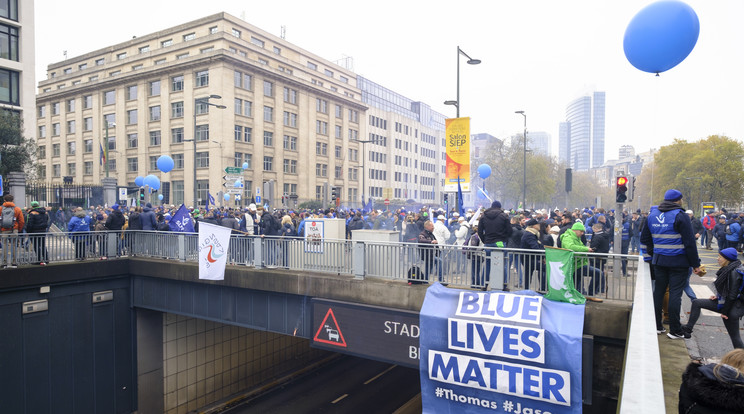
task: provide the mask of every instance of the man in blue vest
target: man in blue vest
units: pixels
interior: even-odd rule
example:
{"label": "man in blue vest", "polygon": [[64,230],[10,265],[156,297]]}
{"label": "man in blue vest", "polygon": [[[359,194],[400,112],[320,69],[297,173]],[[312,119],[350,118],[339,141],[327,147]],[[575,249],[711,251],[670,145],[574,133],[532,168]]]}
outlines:
{"label": "man in blue vest", "polygon": [[652,258],[651,265],[654,269],[655,277],[654,302],[657,333],[661,334],[665,332],[662,323],[662,304],[667,287],[669,287],[669,302],[668,306],[670,323],[670,332],[666,335],[672,339],[684,339],[680,322],[681,295],[686,284],[688,273],[688,268],[692,267],[694,273],[699,274],[700,260],[697,250],[695,238],[689,216],[685,213],[682,207],[682,194],[677,190],[671,189],[665,192],[664,201],[656,208],[651,211],[641,234],[641,243],[646,246],[647,252]]}

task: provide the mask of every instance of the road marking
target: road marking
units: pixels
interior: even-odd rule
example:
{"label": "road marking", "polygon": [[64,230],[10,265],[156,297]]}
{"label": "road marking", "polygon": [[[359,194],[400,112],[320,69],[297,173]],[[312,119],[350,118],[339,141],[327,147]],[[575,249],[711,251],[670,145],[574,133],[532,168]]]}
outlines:
{"label": "road marking", "polygon": [[[696,296],[700,299],[709,298],[714,295],[713,291],[709,287],[705,285],[691,284],[691,286]],[[701,314],[707,316],[717,316],[721,314],[705,309],[701,309]]]}
{"label": "road marking", "polygon": [[348,396],[348,394],[345,394],[341,396],[335,400],[330,403],[335,404]]}
{"label": "road marking", "polygon": [[380,377],[390,371],[394,368],[398,366],[396,365],[392,365],[384,371],[373,377],[365,382],[364,381],[364,385],[367,385]]}

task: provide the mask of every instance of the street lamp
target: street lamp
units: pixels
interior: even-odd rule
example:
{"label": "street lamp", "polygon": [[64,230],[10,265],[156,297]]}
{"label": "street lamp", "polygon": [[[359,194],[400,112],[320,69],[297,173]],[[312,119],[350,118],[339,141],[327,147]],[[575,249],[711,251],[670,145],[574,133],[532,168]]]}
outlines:
{"label": "street lamp", "polygon": [[219,109],[226,109],[226,105],[220,105],[209,102],[210,99],[221,99],[221,96],[212,94],[206,97],[198,98],[195,99],[193,114],[193,139],[191,140],[193,145],[193,202],[194,208],[197,208],[197,178],[196,147],[196,142],[197,140],[196,135],[197,109],[200,104],[208,106],[213,106]]}
{"label": "street lamp", "polygon": [[523,175],[522,198],[522,202],[523,200],[522,206],[523,210],[526,210],[526,170],[527,164],[526,166],[527,143],[527,117],[524,111],[520,110],[521,111],[515,111],[516,114],[521,114],[524,118],[524,129],[523,138],[524,142],[523,163]]}
{"label": "street lamp", "polygon": [[458,46],[457,49],[457,96],[455,101],[448,100],[443,103],[446,105],[454,105],[456,108],[456,117],[459,118],[460,116],[460,54],[468,58],[467,63],[471,65],[476,65],[481,63],[481,60],[472,58],[468,55]]}
{"label": "street lamp", "polygon": [[365,204],[365,192],[366,188],[365,183],[365,177],[366,175],[364,167],[364,162],[366,154],[365,149],[365,143],[375,143],[380,141],[376,139],[370,140],[362,140],[352,139],[351,142],[356,142],[362,144],[362,166],[361,164],[362,172],[362,209]]}
{"label": "street lamp", "polygon": [[106,178],[110,177],[109,176],[109,127],[115,127],[117,123],[106,121],[105,130],[105,140],[106,145],[104,149],[105,159],[105,170]]}

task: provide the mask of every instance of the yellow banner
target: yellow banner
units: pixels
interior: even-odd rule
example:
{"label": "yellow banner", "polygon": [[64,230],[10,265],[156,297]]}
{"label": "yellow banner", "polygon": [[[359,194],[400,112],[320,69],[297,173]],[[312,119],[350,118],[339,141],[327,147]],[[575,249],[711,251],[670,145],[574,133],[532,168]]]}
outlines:
{"label": "yellow banner", "polygon": [[445,192],[456,192],[458,188],[458,176],[462,191],[469,191],[470,181],[470,117],[461,117],[463,118],[446,119],[446,155]]}

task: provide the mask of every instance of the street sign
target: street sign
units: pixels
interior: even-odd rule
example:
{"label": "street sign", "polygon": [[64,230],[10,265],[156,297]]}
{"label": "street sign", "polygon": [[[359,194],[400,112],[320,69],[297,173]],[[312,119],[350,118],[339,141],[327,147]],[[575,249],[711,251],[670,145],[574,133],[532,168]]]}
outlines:
{"label": "street sign", "polygon": [[256,203],[261,203],[261,196],[257,196],[255,197]]}
{"label": "street sign", "polygon": [[243,170],[239,167],[226,167],[225,169],[225,173],[230,174],[241,174]]}
{"label": "street sign", "polygon": [[119,190],[119,198],[117,198],[121,201],[123,201],[127,200],[127,188],[125,187],[120,187]]}
{"label": "street sign", "polygon": [[242,182],[243,177],[242,175],[234,174],[225,174],[227,175],[223,175],[223,179],[230,181],[232,181],[241,180]]}
{"label": "street sign", "polygon": [[384,201],[384,205],[386,205],[386,206],[390,204],[390,203],[389,199],[385,199]]}
{"label": "street sign", "polygon": [[230,189],[226,189],[225,192],[231,194],[240,194],[242,193],[242,189],[240,188],[228,188]]}
{"label": "street sign", "polygon": [[256,187],[256,196],[259,196],[261,194],[261,190],[260,187]]}

